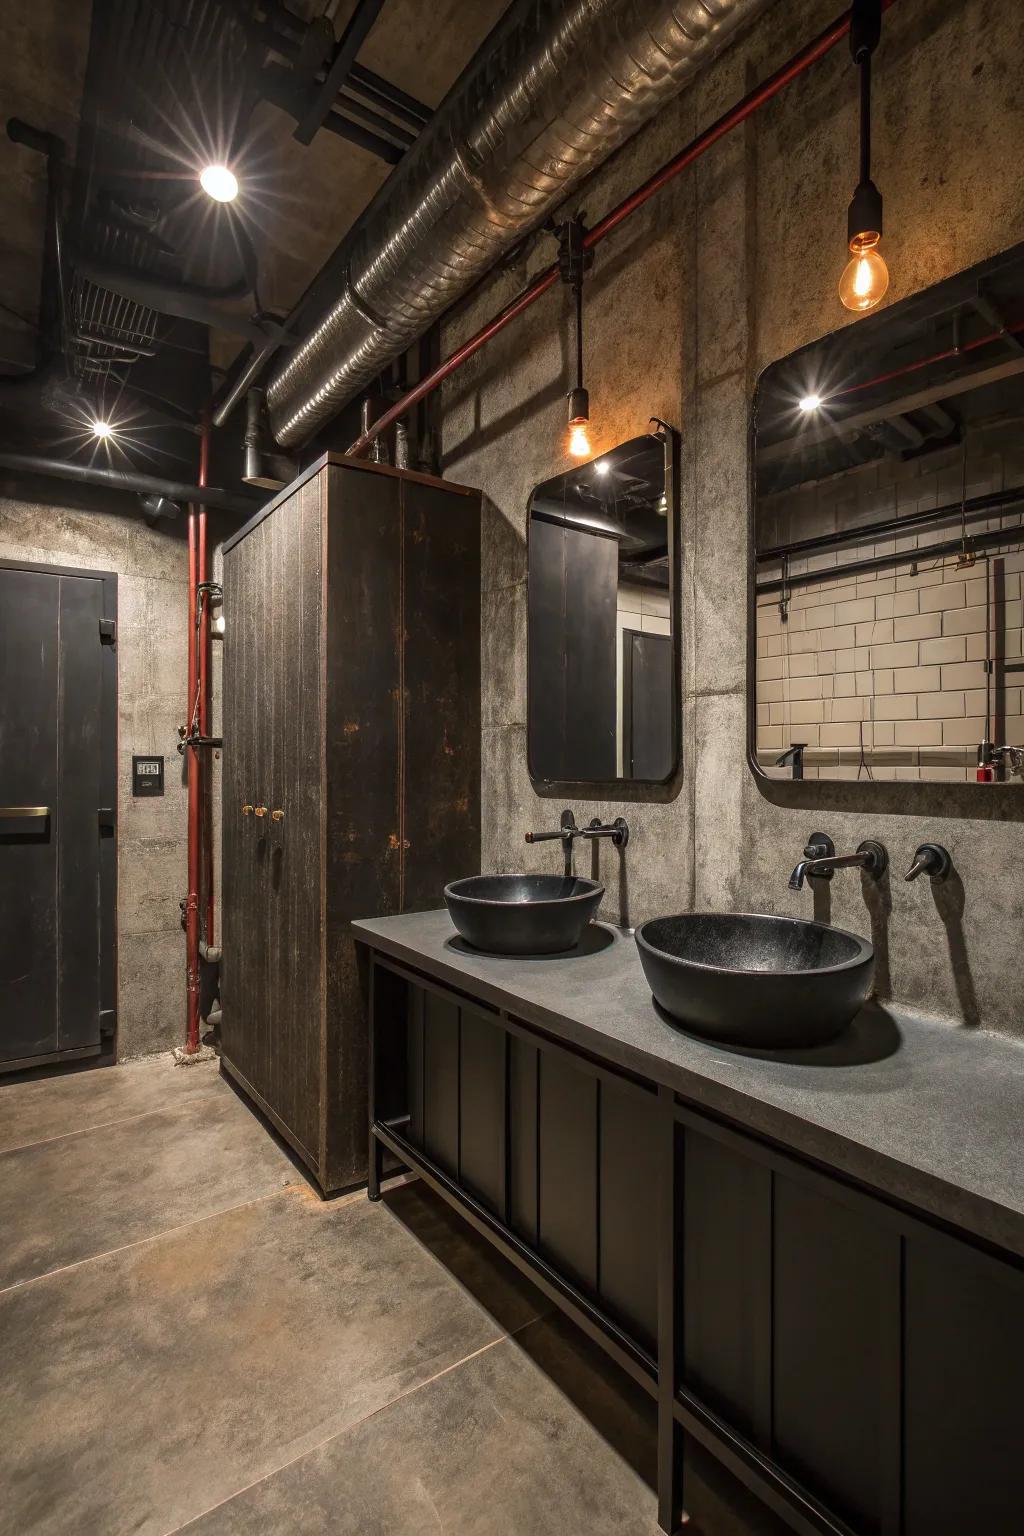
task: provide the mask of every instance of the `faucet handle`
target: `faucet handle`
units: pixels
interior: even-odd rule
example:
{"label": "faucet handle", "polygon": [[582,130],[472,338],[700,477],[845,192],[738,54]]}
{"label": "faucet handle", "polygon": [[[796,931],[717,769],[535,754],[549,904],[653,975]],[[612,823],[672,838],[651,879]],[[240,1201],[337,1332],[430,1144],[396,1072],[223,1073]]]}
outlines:
{"label": "faucet handle", "polygon": [[887,850],[881,843],[873,839],[867,839],[858,844],[857,853],[864,856],[863,868],[864,872],[875,879],[879,879],[885,874],[889,863]]}
{"label": "faucet handle", "polygon": [[[803,859],[808,860],[814,860],[824,858],[832,858],[835,854],[835,845],[833,841],[827,834],[820,832],[812,832],[803,852]],[[810,878],[831,880],[834,872],[827,870]]]}
{"label": "faucet handle", "polygon": [[944,881],[952,870],[952,860],[947,850],[940,845],[932,843],[920,844],[915,852],[913,865],[903,878],[908,882],[916,880],[921,874],[928,874],[933,881]]}

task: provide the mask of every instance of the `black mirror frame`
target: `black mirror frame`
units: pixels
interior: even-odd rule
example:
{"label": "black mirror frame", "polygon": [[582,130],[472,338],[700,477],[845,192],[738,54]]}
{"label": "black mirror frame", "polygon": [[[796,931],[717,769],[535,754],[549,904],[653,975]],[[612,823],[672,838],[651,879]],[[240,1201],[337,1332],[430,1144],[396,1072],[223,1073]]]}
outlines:
{"label": "black mirror frame", "polygon": [[[679,430],[652,416],[660,430],[649,435],[660,437],[664,447],[668,534],[669,595],[673,680],[671,700],[672,770],[661,780],[625,779],[564,781],[551,779],[537,773],[533,764],[529,731],[529,693],[530,685],[529,644],[527,638],[527,766],[531,784],[537,794],[546,797],[573,797],[584,800],[661,802],[675,798],[682,781],[682,637],[681,584],[682,562],[681,509],[681,435]],[[527,568],[529,572],[529,543],[532,525],[527,505]],[[527,579],[527,612],[529,608],[529,583]]]}

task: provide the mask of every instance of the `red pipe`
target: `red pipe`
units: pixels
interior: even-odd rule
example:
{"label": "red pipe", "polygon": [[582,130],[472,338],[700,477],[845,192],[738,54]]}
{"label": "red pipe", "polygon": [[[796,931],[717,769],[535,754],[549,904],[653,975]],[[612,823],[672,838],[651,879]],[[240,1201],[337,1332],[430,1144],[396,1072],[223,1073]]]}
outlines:
{"label": "red pipe", "polygon": [[[206,900],[204,937],[207,945],[212,945],[214,938],[213,839],[212,826],[212,776],[210,758],[201,755],[200,769],[202,804],[203,887]],[[211,607],[209,590],[204,586],[200,610],[198,669],[198,727],[200,736],[209,737],[210,687],[209,672],[210,660]],[[199,508],[198,529],[198,580],[202,585],[209,581],[207,534],[207,509],[203,506]],[[208,482],[209,440],[210,426],[208,412],[204,412],[201,425],[198,485],[204,489]]]}
{"label": "red pipe", "polygon": [[[590,251],[615,228],[729,132],[743,122],[830,51],[850,31],[850,12],[846,12],[786,63],[680,151],[587,232],[584,245]],[[559,279],[557,263],[546,270],[481,329],[377,419],[347,450],[356,457],[366,452],[376,437],[433,391],[506,326],[547,292]],[[883,0],[883,9],[888,9],[896,0]]]}
{"label": "red pipe", "polygon": [[[200,813],[200,768],[197,750],[186,745],[187,795],[187,886],[186,909],[186,1053],[195,1054],[200,1048],[199,1022],[200,984],[199,953]],[[199,557],[198,523],[201,509],[190,503],[188,518],[188,639],[186,736],[194,735],[198,703],[197,694],[199,679],[196,622]]]}

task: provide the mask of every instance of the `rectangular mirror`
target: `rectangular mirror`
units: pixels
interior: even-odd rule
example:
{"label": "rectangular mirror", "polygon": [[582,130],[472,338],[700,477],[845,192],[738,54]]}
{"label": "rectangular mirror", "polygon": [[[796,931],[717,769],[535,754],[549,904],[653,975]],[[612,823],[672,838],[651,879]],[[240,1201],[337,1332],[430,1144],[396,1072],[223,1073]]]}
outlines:
{"label": "rectangular mirror", "polygon": [[531,777],[537,785],[666,783],[675,773],[679,757],[680,653],[676,564],[678,545],[678,483],[675,434],[667,429],[626,442],[593,460],[537,486],[530,499],[528,521],[528,758]]}
{"label": "rectangular mirror", "polygon": [[753,765],[766,776],[873,780],[1022,781],[1024,746],[1021,579],[1024,565],[1024,245],[826,338],[767,368],[758,381],[753,414],[753,569],[751,609],[750,747]]}

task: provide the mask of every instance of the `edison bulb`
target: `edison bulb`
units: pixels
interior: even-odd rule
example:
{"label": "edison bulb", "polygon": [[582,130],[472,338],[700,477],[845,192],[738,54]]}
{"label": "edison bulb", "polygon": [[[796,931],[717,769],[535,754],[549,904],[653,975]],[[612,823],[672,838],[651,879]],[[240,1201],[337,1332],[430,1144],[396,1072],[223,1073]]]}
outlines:
{"label": "edison bulb", "polygon": [[851,311],[862,312],[874,307],[883,297],[889,285],[889,276],[886,264],[878,250],[876,236],[871,244],[851,242],[851,258],[842,275],[839,286],[839,296],[844,306]]}
{"label": "edison bulb", "polygon": [[580,458],[588,458],[591,453],[591,447],[585,423],[579,423],[570,424],[570,431],[568,449],[569,455]]}

